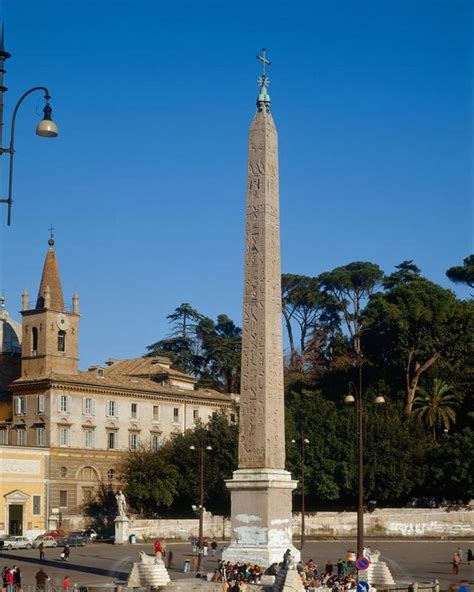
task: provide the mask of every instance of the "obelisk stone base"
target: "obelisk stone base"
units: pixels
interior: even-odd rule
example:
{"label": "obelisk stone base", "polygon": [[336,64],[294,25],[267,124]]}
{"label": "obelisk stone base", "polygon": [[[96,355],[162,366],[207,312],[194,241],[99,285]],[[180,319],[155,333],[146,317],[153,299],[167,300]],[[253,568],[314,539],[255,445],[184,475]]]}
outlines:
{"label": "obelisk stone base", "polygon": [[290,549],[297,562],[300,558],[300,552],[292,545],[292,492],[298,483],[292,479],[288,471],[277,469],[239,469],[233,473],[233,479],[225,482],[231,493],[231,506],[232,540],[230,546],[223,552],[223,560],[233,562],[241,561],[255,563],[265,568],[275,562],[281,562],[286,551]]}
{"label": "obelisk stone base", "polygon": [[129,518],[125,516],[117,516],[115,519],[115,537],[114,544],[123,544],[129,542]]}

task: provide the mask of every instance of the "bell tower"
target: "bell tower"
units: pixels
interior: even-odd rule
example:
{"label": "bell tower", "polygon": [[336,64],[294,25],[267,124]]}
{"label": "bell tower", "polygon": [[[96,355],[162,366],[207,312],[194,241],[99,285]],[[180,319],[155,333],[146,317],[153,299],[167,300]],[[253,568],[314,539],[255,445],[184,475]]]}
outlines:
{"label": "bell tower", "polygon": [[35,307],[30,309],[29,296],[26,290],[22,295],[22,351],[21,374],[22,378],[34,378],[47,377],[53,372],[63,374],[76,374],[78,370],[79,297],[76,292],[73,297],[71,310],[66,310],[61,283],[58,263],[54,247],[55,242],[51,232],[37,299]]}

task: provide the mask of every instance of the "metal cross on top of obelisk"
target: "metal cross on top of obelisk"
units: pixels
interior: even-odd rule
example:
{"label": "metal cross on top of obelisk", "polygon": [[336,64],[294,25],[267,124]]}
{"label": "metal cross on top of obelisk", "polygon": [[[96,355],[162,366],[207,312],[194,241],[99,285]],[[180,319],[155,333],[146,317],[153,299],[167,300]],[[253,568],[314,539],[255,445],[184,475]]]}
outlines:
{"label": "metal cross on top of obelisk", "polygon": [[264,47],[262,50],[262,54],[261,56],[257,54],[256,58],[262,62],[262,74],[261,81],[262,79],[262,84],[266,84],[267,80],[266,71],[266,65],[271,65],[271,61],[269,61],[266,57],[266,50]]}

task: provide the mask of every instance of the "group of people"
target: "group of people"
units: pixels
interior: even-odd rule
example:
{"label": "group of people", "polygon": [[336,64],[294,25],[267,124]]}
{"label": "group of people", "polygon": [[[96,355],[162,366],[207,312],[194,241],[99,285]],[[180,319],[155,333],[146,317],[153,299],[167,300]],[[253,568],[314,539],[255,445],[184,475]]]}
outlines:
{"label": "group of people", "polygon": [[2,578],[3,588],[7,592],[14,592],[21,587],[22,575],[21,570],[16,564],[12,568],[5,566],[2,572]]}
{"label": "group of people", "polygon": [[230,592],[239,592],[245,583],[256,584],[260,583],[264,571],[258,564],[250,564],[238,562],[234,564],[220,560],[210,581],[217,582],[222,582]]}
{"label": "group of people", "polygon": [[[207,540],[203,540],[202,547],[202,553],[204,557],[209,556],[209,552],[210,550],[211,556],[215,556],[217,552],[218,545],[214,538],[210,544]],[[192,549],[193,553],[199,552],[199,540],[194,536],[191,540]]]}
{"label": "group of people", "polygon": [[[458,547],[457,551],[453,554],[452,563],[453,573],[458,574],[459,572],[459,567],[463,560],[463,551],[461,547]],[[474,557],[471,547],[467,551],[467,555],[466,557],[468,565],[471,565],[471,562],[474,561]]]}
{"label": "group of people", "polygon": [[300,562],[295,566],[298,572],[306,589],[310,589],[329,588],[335,592],[342,590],[350,590],[355,588],[357,583],[356,574],[355,563],[351,561],[346,561],[341,558],[339,558],[335,566],[331,560],[327,560],[324,569],[320,570],[317,564],[311,559],[305,563]]}

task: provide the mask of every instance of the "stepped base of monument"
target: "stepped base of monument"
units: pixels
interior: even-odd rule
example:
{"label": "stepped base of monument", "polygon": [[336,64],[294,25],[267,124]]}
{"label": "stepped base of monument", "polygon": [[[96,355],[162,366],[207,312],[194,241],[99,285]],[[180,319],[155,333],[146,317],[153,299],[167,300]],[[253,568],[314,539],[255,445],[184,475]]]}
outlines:
{"label": "stepped base of monument", "polygon": [[223,554],[223,560],[232,562],[241,561],[255,563],[265,568],[273,563],[282,561],[284,553],[289,549],[297,562],[301,554],[292,544],[292,492],[298,483],[291,478],[291,474],[283,469],[239,469],[233,473],[233,479],[225,482],[231,493],[231,506],[232,542]]}

